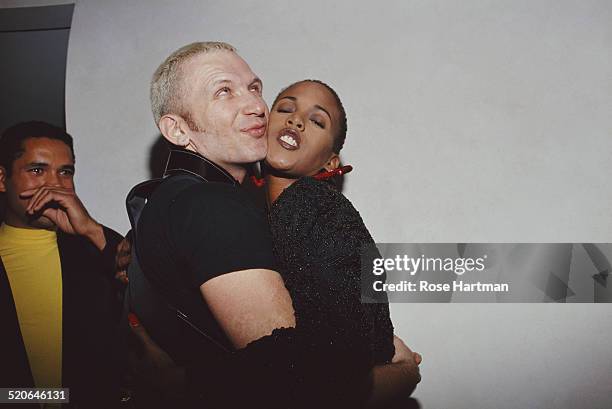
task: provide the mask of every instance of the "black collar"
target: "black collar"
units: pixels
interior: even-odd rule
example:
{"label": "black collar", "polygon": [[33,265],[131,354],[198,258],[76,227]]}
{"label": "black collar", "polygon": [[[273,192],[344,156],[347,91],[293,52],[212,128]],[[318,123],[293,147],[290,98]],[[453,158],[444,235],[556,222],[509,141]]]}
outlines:
{"label": "black collar", "polygon": [[228,172],[218,165],[207,159],[195,152],[176,149],[171,149],[164,173],[164,178],[173,175],[185,172],[198,177],[208,182],[215,182],[228,183],[234,185],[239,185],[239,182],[234,179]]}

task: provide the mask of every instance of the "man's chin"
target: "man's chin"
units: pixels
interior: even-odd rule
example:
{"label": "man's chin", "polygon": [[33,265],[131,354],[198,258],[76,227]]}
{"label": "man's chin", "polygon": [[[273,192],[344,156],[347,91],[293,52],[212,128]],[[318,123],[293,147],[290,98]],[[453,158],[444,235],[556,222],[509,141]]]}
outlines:
{"label": "man's chin", "polygon": [[265,159],[266,155],[264,151],[263,153],[257,152],[252,152],[250,155],[246,156],[240,160],[240,164],[241,163],[246,166],[249,166],[253,164],[261,161]]}
{"label": "man's chin", "polygon": [[250,162],[256,162],[264,159],[268,151],[268,144],[266,138],[261,138],[254,141],[250,149]]}
{"label": "man's chin", "polygon": [[28,221],[28,225],[34,228],[50,230],[56,230],[57,227],[53,221],[45,216],[39,216],[39,217],[31,219]]}

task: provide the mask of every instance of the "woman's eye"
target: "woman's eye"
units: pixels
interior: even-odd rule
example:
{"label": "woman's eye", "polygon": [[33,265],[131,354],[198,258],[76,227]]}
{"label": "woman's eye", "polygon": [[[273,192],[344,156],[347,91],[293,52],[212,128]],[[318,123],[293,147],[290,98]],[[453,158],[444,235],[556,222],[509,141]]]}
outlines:
{"label": "woman's eye", "polygon": [[288,108],[280,107],[275,110],[280,113],[289,113],[291,112]]}
{"label": "woman's eye", "polygon": [[316,125],[322,129],[325,129],[324,125],[321,121],[314,119],[312,119],[312,122]]}
{"label": "woman's eye", "polygon": [[257,94],[261,95],[262,91],[261,87],[258,85],[254,85],[256,86],[252,86],[251,89],[252,92],[256,92]]}

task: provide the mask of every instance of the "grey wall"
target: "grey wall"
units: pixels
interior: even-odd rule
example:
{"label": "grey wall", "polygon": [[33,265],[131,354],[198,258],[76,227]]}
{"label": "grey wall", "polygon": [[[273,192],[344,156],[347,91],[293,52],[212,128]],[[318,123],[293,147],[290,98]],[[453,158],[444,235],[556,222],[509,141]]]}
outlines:
{"label": "grey wall", "polygon": [[[313,1],[96,1],[81,0],[76,4],[68,53],[66,104],[68,130],[76,137],[78,190],[94,216],[121,231],[128,227],[122,200],[132,184],[148,177],[148,152],[157,135],[148,104],[148,82],[155,67],[175,48],[195,40],[223,40],[234,44],[264,81],[266,99],[270,101],[281,87],[301,78],[318,78],[329,82],[343,98],[349,115],[349,133],[343,160],[356,166],[345,183],[345,192],[361,212],[376,239],[382,242],[612,242],[611,190],[612,69],[612,3],[608,1],[389,1],[385,2]],[[395,304],[391,307],[397,332],[423,356],[423,381],[415,394],[425,408],[609,408],[612,404],[612,353],[608,345],[612,334],[612,311],[608,305],[482,305]]]}

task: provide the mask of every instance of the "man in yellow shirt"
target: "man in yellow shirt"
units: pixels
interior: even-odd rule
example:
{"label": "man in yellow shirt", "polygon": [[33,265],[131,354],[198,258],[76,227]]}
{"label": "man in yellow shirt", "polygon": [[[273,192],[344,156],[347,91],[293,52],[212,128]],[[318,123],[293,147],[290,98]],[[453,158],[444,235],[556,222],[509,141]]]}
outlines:
{"label": "man in yellow shirt", "polygon": [[70,400],[80,407],[110,407],[117,402],[118,366],[113,357],[120,301],[113,276],[115,252],[121,236],[95,221],[89,214],[75,192],[74,182],[75,162],[72,139],[64,130],[42,122],[26,122],[7,129],[0,139],[0,195],[5,208],[0,233],[0,321],[3,325],[3,347],[0,353],[0,387],[70,387]]}

